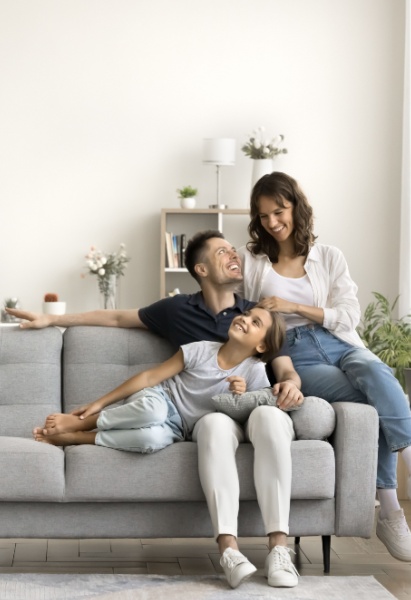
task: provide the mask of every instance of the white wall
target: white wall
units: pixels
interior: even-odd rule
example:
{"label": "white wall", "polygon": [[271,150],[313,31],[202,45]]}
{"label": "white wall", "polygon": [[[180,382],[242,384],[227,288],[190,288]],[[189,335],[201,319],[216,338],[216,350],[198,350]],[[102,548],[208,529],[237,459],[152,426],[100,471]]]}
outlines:
{"label": "white wall", "polygon": [[96,278],[81,279],[85,254],[91,244],[109,252],[125,241],[133,260],[121,285],[121,307],[143,306],[159,297],[159,218],[161,208],[178,206],[175,188],[188,184],[200,187],[199,207],[207,207],[214,199],[215,186],[214,171],[201,163],[201,142],[204,137],[233,137],[237,138],[237,166],[223,170],[223,199],[232,207],[247,207],[252,165],[239,149],[247,132],[262,124],[273,134],[283,133],[290,154],[281,157],[275,166],[298,179],[314,207],[319,241],[339,246],[346,255],[364,308],[374,289],[394,297],[398,288],[399,223],[404,26],[404,0],[172,0],[0,0],[0,299],[17,295],[24,307],[39,310],[44,292],[57,292],[72,312],[98,307]]}

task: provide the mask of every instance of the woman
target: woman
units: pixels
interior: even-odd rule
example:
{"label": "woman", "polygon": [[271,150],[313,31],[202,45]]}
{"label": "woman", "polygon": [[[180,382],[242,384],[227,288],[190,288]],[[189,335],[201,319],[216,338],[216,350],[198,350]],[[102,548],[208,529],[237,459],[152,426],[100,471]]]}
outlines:
{"label": "woman", "polygon": [[396,490],[397,450],[401,452],[411,476],[411,412],[403,391],[390,369],[365,347],[356,331],[360,318],[360,309],[357,297],[357,287],[351,278],[344,256],[337,248],[315,243],[316,237],[313,232],[313,211],[297,182],[284,173],[274,172],[261,178],[252,189],[249,231],[251,241],[239,251],[243,261],[243,297],[257,301],[264,298],[263,305],[270,310],[280,311],[285,317],[290,354],[296,370],[301,378],[303,394],[323,397],[330,402],[347,401],[367,403],[376,408],[380,421],[377,491],[381,507],[377,523],[377,535],[394,557],[406,561],[411,561],[411,534],[398,501]]}
{"label": "woman", "polygon": [[[239,551],[237,543],[237,524],[239,505],[239,485],[235,454],[239,443],[247,439],[253,444],[255,452],[254,473],[257,496],[269,540],[270,551],[266,561],[266,575],[270,586],[294,587],[298,582],[297,573],[291,561],[287,541],[291,488],[291,442],[294,438],[293,422],[286,413],[274,406],[260,406],[251,413],[245,429],[225,414],[215,412],[210,397],[229,391],[240,394],[269,386],[264,363],[276,355],[283,343],[285,331],[283,320],[275,313],[256,305],[251,310],[234,318],[228,332],[228,342],[196,342],[182,346],[174,356],[157,366],[134,376],[101,398],[69,414],[55,414],[47,417],[44,427],[33,429],[36,441],[62,446],[77,444],[96,444],[126,451],[143,452],[157,451],[174,442],[191,437],[198,445],[199,473],[221,555],[221,563],[229,583],[234,589],[257,570]],[[128,397],[127,404],[107,410],[107,406]]]}

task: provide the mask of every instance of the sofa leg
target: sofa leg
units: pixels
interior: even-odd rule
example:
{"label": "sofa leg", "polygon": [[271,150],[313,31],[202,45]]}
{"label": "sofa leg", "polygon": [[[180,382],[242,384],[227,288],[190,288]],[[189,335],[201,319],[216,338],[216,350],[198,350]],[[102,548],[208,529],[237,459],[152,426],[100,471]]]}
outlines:
{"label": "sofa leg", "polygon": [[331,542],[331,536],[329,535],[327,536],[322,536],[323,559],[324,569],[324,573],[329,573],[330,571],[330,564]]}

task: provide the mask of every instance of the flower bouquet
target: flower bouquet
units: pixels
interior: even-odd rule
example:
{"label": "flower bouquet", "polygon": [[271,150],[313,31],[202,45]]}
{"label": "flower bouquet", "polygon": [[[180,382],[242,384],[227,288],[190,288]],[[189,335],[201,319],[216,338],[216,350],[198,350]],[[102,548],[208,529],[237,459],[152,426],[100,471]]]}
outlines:
{"label": "flower bouquet", "polygon": [[116,309],[116,295],[117,279],[124,274],[125,269],[130,259],[127,254],[125,244],[121,243],[118,252],[106,253],[101,251],[92,246],[89,253],[86,256],[86,266],[91,274],[97,276],[99,290],[104,299],[104,309]]}
{"label": "flower bouquet", "polygon": [[270,139],[265,136],[265,128],[262,126],[255,130],[248,136],[248,140],[241,148],[245,155],[253,159],[271,159],[280,154],[286,154],[289,150],[280,147],[284,139],[284,135],[278,135]]}

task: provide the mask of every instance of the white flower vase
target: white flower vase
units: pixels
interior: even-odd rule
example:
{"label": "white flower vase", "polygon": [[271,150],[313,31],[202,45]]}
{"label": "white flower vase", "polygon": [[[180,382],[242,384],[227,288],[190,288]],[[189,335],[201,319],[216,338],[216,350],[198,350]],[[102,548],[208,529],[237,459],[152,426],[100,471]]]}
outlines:
{"label": "white flower vase", "polygon": [[252,174],[252,189],[256,183],[259,179],[265,175],[272,173],[273,169],[273,159],[270,158],[266,159],[253,159]]}
{"label": "white flower vase", "polygon": [[108,276],[99,278],[99,287],[101,299],[100,305],[105,309],[111,310],[115,310],[117,302],[117,275],[108,275]]}

